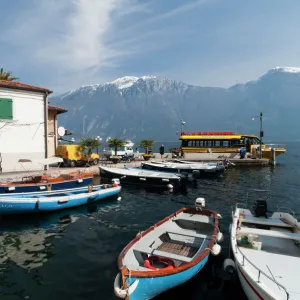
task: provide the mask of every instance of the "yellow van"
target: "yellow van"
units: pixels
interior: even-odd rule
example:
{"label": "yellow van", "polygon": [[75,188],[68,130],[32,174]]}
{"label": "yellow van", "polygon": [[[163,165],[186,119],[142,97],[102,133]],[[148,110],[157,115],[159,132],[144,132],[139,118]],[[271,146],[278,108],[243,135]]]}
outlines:
{"label": "yellow van", "polygon": [[[81,147],[80,145],[76,145],[62,144],[63,145],[58,145],[55,156],[63,158],[64,161],[63,164],[65,166],[75,167],[77,165],[82,165],[88,163],[91,165],[98,165],[99,161],[99,155],[95,153],[88,154],[89,150],[89,149]],[[90,155],[90,160],[89,158]]]}

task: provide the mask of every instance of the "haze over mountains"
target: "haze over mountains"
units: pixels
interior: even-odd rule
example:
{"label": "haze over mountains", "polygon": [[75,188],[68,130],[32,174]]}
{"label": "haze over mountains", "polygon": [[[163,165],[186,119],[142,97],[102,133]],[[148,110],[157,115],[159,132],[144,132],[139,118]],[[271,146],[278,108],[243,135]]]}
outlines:
{"label": "haze over mountains", "polygon": [[99,136],[104,138],[112,136],[137,140],[145,138],[150,138],[159,141],[175,141],[179,138],[175,131],[180,130],[181,118],[186,122],[185,131],[224,131],[228,130],[259,135],[259,118],[252,120],[252,116],[258,116],[261,111],[264,115],[263,128],[265,132],[265,140],[272,140],[283,141],[299,139],[300,133],[300,121],[299,117],[300,107],[300,68],[276,68],[269,71],[257,80],[242,84],[235,85],[227,89],[223,88],[194,86],[162,77],[150,76],[137,77],[127,76],[108,83],[84,86],[55,97],[50,98],[50,103],[68,108],[68,112],[60,117],[60,124],[79,135],[92,137]]}

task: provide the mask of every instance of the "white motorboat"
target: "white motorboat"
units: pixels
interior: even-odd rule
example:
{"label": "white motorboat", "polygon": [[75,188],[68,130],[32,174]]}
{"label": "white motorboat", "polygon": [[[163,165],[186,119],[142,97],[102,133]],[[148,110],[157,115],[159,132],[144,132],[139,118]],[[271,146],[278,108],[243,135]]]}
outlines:
{"label": "white motorboat", "polygon": [[170,162],[164,161],[166,162],[145,162],[141,163],[141,167],[144,169],[162,171],[162,172],[181,173],[193,173],[199,177],[217,177],[222,176],[225,170],[224,165],[219,165],[216,163],[193,163],[195,164],[187,163],[178,163]]}
{"label": "white motorboat", "polygon": [[231,243],[236,269],[243,289],[249,300],[259,300],[263,299],[267,300],[300,299],[300,287],[298,278],[300,267],[300,223],[295,219],[291,213],[280,211],[274,212],[269,218],[267,215],[267,206],[266,201],[258,200],[254,202],[254,216],[249,209],[237,205],[233,214],[233,219],[231,227]]}
{"label": "white motorboat", "polygon": [[147,170],[135,168],[117,168],[100,166],[100,175],[103,180],[108,180],[110,181],[115,178],[118,178],[122,184],[131,184],[135,185],[163,187],[165,188],[170,187],[170,185],[176,189],[181,187],[185,187],[188,177],[170,173]]}

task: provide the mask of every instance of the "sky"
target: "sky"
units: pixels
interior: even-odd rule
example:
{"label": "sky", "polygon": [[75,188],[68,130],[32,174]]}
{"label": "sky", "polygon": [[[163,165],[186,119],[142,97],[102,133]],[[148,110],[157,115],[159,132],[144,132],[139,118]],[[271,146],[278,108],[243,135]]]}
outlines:
{"label": "sky", "polygon": [[124,76],[135,76],[152,75],[163,76],[193,85],[226,87],[256,79],[271,69],[278,66],[300,66],[300,41],[299,36],[300,20],[299,16],[300,0],[253,0],[249,1],[233,0],[16,0],[0,0],[0,17],[1,21],[0,36],[0,67],[13,72],[22,82],[49,88],[56,93],[61,93],[84,85],[108,82]]}

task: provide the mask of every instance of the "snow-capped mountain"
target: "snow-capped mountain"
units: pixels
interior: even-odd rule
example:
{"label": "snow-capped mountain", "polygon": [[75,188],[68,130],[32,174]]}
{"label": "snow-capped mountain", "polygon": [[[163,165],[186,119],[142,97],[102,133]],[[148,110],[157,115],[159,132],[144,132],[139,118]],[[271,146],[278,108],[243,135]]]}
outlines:
{"label": "snow-capped mountain", "polygon": [[180,129],[181,118],[186,121],[185,129],[190,131],[219,130],[236,130],[248,133],[258,133],[260,123],[252,121],[252,117],[258,115],[262,111],[265,117],[263,122],[266,138],[299,137],[300,121],[298,121],[300,84],[300,68],[288,67],[283,68],[277,67],[269,71],[257,80],[242,84],[235,85],[228,89],[193,86],[185,83],[151,75],[141,77],[127,76],[103,84],[87,85],[50,99],[50,102],[67,108],[69,112],[61,116],[60,123],[64,126],[78,135],[87,136],[95,136],[100,135],[101,137],[114,136],[133,139],[150,138],[161,141],[173,141],[177,139],[176,131]]}

